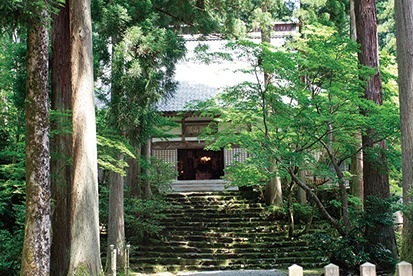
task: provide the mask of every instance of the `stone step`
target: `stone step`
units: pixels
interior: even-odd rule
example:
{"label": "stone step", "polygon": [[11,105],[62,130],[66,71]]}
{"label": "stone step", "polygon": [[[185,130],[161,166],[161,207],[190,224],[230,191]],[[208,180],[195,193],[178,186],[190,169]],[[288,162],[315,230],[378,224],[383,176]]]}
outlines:
{"label": "stone step", "polygon": [[151,245],[141,245],[142,251],[146,248],[155,248],[162,245],[168,246],[185,247],[197,247],[201,250],[204,248],[252,248],[283,248],[286,250],[296,247],[308,248],[308,242],[300,239],[293,240],[289,240],[282,237],[255,237],[251,238],[245,237],[221,237],[217,236],[213,238],[209,238],[204,236],[197,236],[195,235],[186,237],[178,236],[170,236],[168,240],[151,240]]}
{"label": "stone step", "polygon": [[276,256],[268,258],[260,258],[257,256],[259,258],[235,258],[237,257],[220,259],[214,258],[178,258],[174,257],[170,258],[157,257],[155,258],[133,258],[138,263],[142,263],[156,265],[191,265],[214,266],[224,266],[224,267],[243,264],[244,265],[254,265],[266,263],[271,265],[278,264],[282,265],[285,267],[295,264],[310,263],[314,264],[321,263],[326,260],[321,257],[317,258],[312,256],[308,257],[278,257]]}
{"label": "stone step", "polygon": [[318,252],[310,246],[301,246],[301,250],[306,250],[303,252],[299,252],[295,250],[298,247],[293,245],[282,247],[272,247],[264,246],[256,247],[252,245],[245,247],[238,247],[234,246],[226,247],[208,247],[200,248],[196,246],[191,246],[187,245],[180,247],[165,245],[163,246],[160,245],[156,246],[147,246],[139,247],[137,251],[132,255],[135,257],[154,257],[167,256],[171,257],[171,255],[178,257],[184,257],[217,256],[217,258],[223,258],[230,255],[255,256],[258,254],[262,257],[270,255],[285,256],[316,256]]}
{"label": "stone step", "polygon": [[[239,192],[219,192],[173,193],[168,195],[167,199],[171,205],[161,222],[163,229],[159,236],[148,239],[144,245],[139,246],[131,256],[131,267],[139,271],[173,271],[185,269],[189,270],[252,269],[285,268],[295,263],[307,266],[323,264],[327,261],[324,257],[320,257],[308,241],[299,238],[293,239],[287,239],[288,227],[282,214],[276,215],[270,212],[266,206],[258,202],[256,193]],[[295,224],[296,230],[304,229],[305,225]]]}
{"label": "stone step", "polygon": [[[266,224],[269,223],[276,223],[273,221],[269,220],[266,215],[258,216],[249,216],[251,217],[243,216],[227,216],[227,214],[220,214],[212,216],[208,216],[208,219],[202,216],[197,216],[189,217],[184,213],[177,213],[173,215],[168,215],[162,219],[162,223],[166,224],[173,223],[181,223],[186,222],[197,223],[201,223],[210,221],[216,223],[224,222],[223,223],[229,222],[240,223],[244,222],[248,223],[249,222],[258,223],[262,222]],[[277,224],[282,225],[288,225],[278,220]]]}
{"label": "stone step", "polygon": [[184,209],[172,210],[165,212],[166,216],[169,217],[173,217],[177,214],[184,214],[188,216],[196,216],[194,217],[201,216],[208,217],[211,215],[231,215],[235,214],[240,215],[249,215],[250,217],[254,217],[258,214],[263,212],[265,211],[261,208],[257,207],[252,207],[248,208],[244,208],[246,209],[240,208],[203,208],[205,209],[197,208],[188,208]]}
{"label": "stone step", "polygon": [[270,233],[279,232],[283,232],[285,228],[285,225],[278,225],[267,221],[261,222],[240,221],[236,222],[224,221],[207,221],[203,222],[183,221],[178,221],[174,222],[165,223],[165,230],[170,230],[174,231],[178,229],[182,231],[190,231],[194,230],[202,232],[240,232],[238,231],[247,232],[264,232]]}

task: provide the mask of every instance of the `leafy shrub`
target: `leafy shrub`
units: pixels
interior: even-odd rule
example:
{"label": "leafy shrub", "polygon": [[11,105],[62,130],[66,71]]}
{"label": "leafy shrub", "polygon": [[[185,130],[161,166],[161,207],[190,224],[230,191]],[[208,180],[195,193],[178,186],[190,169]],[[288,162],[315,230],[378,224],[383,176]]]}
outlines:
{"label": "leafy shrub", "polygon": [[140,244],[149,237],[159,234],[163,228],[160,223],[161,220],[165,218],[165,210],[166,210],[172,207],[164,201],[161,196],[157,196],[152,199],[148,200],[129,198],[125,200],[125,231],[126,239],[133,244]]}
{"label": "leafy shrub", "polygon": [[18,182],[12,182],[16,185],[11,185],[12,180],[6,182],[0,183],[1,190],[0,191],[0,241],[1,239],[0,248],[0,271],[0,275],[18,275],[19,273],[21,261],[21,254],[23,245],[25,213],[25,206],[22,197],[20,185],[25,185],[20,183],[17,185]]}
{"label": "leafy shrub", "polygon": [[378,270],[388,271],[392,271],[397,263],[397,259],[393,256],[391,251],[382,244],[378,243],[371,244],[366,236],[366,230],[369,228],[374,229],[388,225],[393,225],[393,213],[401,207],[397,202],[399,200],[395,197],[385,200],[375,197],[369,197],[367,207],[363,212],[351,212],[353,225],[352,230],[345,236],[340,236],[333,230],[322,233],[317,233],[312,236],[319,250],[330,256],[330,262],[334,263],[348,273],[357,273],[360,265],[366,261],[376,264]]}

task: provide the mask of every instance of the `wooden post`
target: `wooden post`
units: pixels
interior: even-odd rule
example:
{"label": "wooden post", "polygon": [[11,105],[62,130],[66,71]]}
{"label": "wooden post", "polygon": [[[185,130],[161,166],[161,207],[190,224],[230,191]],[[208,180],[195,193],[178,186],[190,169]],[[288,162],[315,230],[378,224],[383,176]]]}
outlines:
{"label": "wooden post", "polygon": [[111,274],[112,276],[116,276],[116,250],[114,245],[110,245],[111,259]]}
{"label": "wooden post", "polygon": [[130,244],[126,245],[125,254],[125,276],[129,276],[129,257],[130,249],[130,245],[128,245]]}
{"label": "wooden post", "polygon": [[376,267],[375,265],[368,262],[366,262],[360,266],[360,276],[376,276]]}
{"label": "wooden post", "polygon": [[325,276],[338,276],[340,275],[339,271],[339,267],[338,266],[331,263],[329,264],[324,267],[325,271]]}
{"label": "wooden post", "polygon": [[396,266],[396,276],[409,276],[413,275],[412,268],[412,264],[403,261],[403,262],[398,263]]}
{"label": "wooden post", "polygon": [[303,276],[303,268],[300,266],[295,264],[293,265],[288,268],[289,272],[289,276]]}

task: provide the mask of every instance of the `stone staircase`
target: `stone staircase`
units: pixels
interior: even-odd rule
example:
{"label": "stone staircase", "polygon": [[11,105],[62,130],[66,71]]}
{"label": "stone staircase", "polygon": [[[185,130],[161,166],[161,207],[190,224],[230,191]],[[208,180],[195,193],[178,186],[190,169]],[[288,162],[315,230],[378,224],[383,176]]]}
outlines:
{"label": "stone staircase", "polygon": [[285,222],[276,220],[257,200],[255,194],[250,192],[234,191],[230,192],[214,192],[174,193],[167,196],[168,200],[173,206],[162,223],[165,228],[160,236],[147,241],[145,245],[139,246],[131,255],[131,268],[136,271],[147,272],[174,271],[191,270],[191,271],[210,270],[256,269],[265,269],[286,268],[294,263],[307,267],[321,267],[326,264],[327,258],[321,256],[314,250],[309,242],[300,238],[292,239],[287,238],[287,228]]}

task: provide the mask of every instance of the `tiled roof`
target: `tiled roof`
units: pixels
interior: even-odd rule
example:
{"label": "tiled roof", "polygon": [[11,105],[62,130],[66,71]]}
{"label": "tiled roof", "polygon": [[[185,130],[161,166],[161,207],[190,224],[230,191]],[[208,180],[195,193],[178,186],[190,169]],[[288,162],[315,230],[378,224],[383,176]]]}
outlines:
{"label": "tiled roof", "polygon": [[204,101],[212,98],[216,96],[220,90],[220,89],[200,83],[190,83],[186,81],[179,81],[176,92],[172,98],[162,101],[158,104],[157,109],[160,111],[165,112],[184,111],[188,109],[186,105],[192,102],[199,101]]}
{"label": "tiled roof", "polygon": [[[250,65],[245,61],[223,61],[206,64],[199,61],[195,58],[194,49],[198,44],[207,45],[210,51],[216,51],[225,52],[224,47],[228,41],[220,40],[199,41],[195,40],[187,39],[186,46],[188,51],[185,59],[177,64],[175,78],[178,83],[177,88],[173,97],[167,100],[162,101],[157,104],[157,110],[164,112],[185,111],[187,103],[194,101],[203,101],[215,97],[227,87],[233,86],[247,80],[252,77],[240,72],[234,72],[238,69],[246,69]],[[273,44],[281,45],[285,39],[283,37],[273,39]],[[258,40],[253,41],[258,43]]]}

